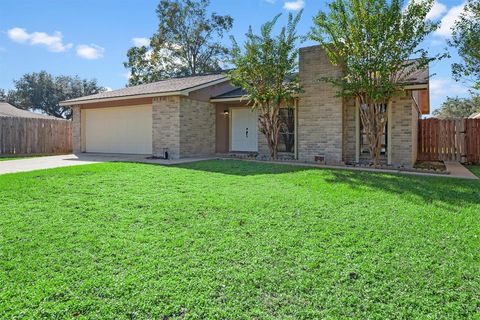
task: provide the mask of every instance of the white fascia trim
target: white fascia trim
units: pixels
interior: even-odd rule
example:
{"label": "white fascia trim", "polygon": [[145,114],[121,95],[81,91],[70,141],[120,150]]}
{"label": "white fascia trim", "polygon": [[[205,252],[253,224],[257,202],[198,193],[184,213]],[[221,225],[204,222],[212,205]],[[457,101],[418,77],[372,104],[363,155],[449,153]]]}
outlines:
{"label": "white fascia trim", "polygon": [[144,94],[121,96],[117,97],[105,98],[101,98],[86,100],[82,100],[71,102],[66,101],[58,103],[61,106],[70,106],[103,102],[115,101],[132,99],[141,98],[157,97],[172,96],[188,96],[190,92],[202,89],[207,87],[225,82],[229,80],[228,78],[223,78],[194,87],[185,90],[161,93],[156,93]]}

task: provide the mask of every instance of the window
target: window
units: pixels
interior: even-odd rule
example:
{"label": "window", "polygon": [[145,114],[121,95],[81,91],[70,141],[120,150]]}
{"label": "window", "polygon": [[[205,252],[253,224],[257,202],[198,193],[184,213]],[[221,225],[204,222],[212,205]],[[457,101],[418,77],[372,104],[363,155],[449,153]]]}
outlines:
{"label": "window", "polygon": [[295,135],[294,137],[295,131],[295,109],[290,107],[286,108],[281,108],[279,113],[282,126],[280,132],[280,137],[279,141],[278,150],[280,152],[294,153],[295,149]]}

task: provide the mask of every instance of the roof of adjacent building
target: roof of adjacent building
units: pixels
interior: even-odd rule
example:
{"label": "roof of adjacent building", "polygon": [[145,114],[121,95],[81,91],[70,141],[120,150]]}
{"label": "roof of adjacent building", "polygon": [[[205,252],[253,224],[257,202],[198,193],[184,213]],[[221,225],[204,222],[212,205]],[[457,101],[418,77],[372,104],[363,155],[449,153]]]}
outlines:
{"label": "roof of adjacent building", "polygon": [[214,74],[174,78],[146,84],[128,87],[116,90],[103,92],[96,94],[68,100],[61,102],[61,105],[78,104],[82,102],[88,102],[100,100],[110,100],[118,98],[129,98],[142,96],[169,95],[188,94],[188,92],[198,89],[202,87],[215,84],[227,80],[226,74]]}
{"label": "roof of adjacent building", "polygon": [[55,117],[36,113],[29,111],[20,109],[15,107],[8,103],[4,102],[0,102],[0,117],[7,117],[28,118],[33,118],[50,119],[59,120],[61,119]]}
{"label": "roof of adjacent building", "polygon": [[476,113],[475,113],[469,116],[468,118],[471,119],[480,119],[480,112]]}

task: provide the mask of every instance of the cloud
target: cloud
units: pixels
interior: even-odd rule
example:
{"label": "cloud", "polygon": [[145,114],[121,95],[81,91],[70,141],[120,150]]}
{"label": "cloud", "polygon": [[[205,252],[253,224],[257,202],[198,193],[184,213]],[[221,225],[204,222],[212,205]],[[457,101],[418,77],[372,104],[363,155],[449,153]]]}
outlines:
{"label": "cloud", "polygon": [[293,11],[297,11],[303,9],[305,6],[305,1],[303,0],[296,0],[294,1],[289,1],[285,2],[283,8],[286,10]]}
{"label": "cloud", "polygon": [[74,45],[70,43],[66,44],[63,43],[63,36],[61,32],[57,31],[50,35],[44,32],[36,32],[28,33],[26,29],[22,28],[15,27],[8,30],[7,33],[8,37],[13,41],[20,43],[45,46],[49,51],[54,52],[62,52],[66,51]]}
{"label": "cloud", "polygon": [[132,38],[132,42],[136,47],[149,46],[150,44],[150,40],[147,38],[142,37],[138,37],[136,38]]}
{"label": "cloud", "polygon": [[447,6],[439,2],[435,1],[431,9],[427,15],[426,14],[426,19],[431,20],[435,20],[439,18],[446,12],[447,12]]}
{"label": "cloud", "polygon": [[90,44],[92,45],[78,45],[76,48],[76,52],[79,57],[90,60],[93,60],[102,58],[105,50],[104,48],[94,44]]}
{"label": "cloud", "polygon": [[465,3],[462,4],[457,6],[451,7],[449,11],[447,13],[441,20],[441,27],[434,32],[435,35],[443,37],[448,38],[452,35],[452,30],[450,29],[454,26],[455,22],[464,11],[464,9]]}
{"label": "cloud", "polygon": [[436,79],[431,79],[429,83],[429,87],[430,91],[432,97],[442,97],[447,95],[452,96],[467,94],[469,91],[468,87],[457,82],[450,78],[440,78]]}

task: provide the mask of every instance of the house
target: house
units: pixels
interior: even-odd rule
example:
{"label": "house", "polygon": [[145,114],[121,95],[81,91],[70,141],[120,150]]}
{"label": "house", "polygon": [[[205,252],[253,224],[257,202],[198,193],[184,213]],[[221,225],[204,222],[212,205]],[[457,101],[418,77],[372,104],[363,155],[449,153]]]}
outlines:
{"label": "house", "polygon": [[42,119],[46,119],[59,120],[59,119],[55,117],[37,113],[17,108],[8,103],[4,102],[0,102],[0,117],[19,118],[27,118]]}
{"label": "house", "polygon": [[[133,153],[163,157],[166,151],[171,159],[222,154],[256,153],[261,159],[268,156],[268,148],[265,139],[258,129],[258,115],[247,106],[247,98],[241,89],[233,87],[224,73],[209,75],[178,78],[106,92],[61,102],[73,109],[73,140],[75,152]],[[280,156],[307,162],[324,161],[331,164],[361,162],[366,150],[358,111],[352,103],[336,96],[337,89],[330,84],[317,80],[322,77],[340,75],[341,68],[331,65],[320,46],[300,48],[299,63],[299,78],[304,90],[299,96],[295,104],[281,111],[288,125],[281,135]],[[410,78],[405,91],[395,99],[392,110],[388,110],[388,118],[383,147],[384,161],[394,165],[412,166],[416,160],[417,148],[417,128],[420,115],[429,113],[428,84],[428,70],[423,70]]]}
{"label": "house", "polygon": [[475,113],[469,116],[468,119],[480,119],[480,112],[476,113]]}

